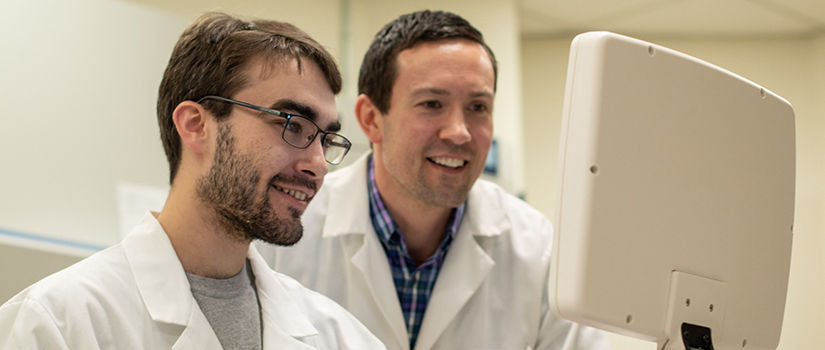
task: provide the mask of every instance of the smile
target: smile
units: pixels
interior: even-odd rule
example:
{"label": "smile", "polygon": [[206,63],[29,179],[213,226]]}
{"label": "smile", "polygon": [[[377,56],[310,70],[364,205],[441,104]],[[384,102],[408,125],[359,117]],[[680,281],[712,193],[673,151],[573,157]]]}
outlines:
{"label": "smile", "polygon": [[457,158],[441,157],[434,157],[432,158],[428,158],[428,160],[436,164],[446,167],[455,169],[463,167],[465,165],[466,161]]}
{"label": "smile", "polygon": [[311,196],[305,193],[295,190],[283,188],[276,185],[273,185],[272,187],[301,201],[307,201],[312,198],[311,197]]}

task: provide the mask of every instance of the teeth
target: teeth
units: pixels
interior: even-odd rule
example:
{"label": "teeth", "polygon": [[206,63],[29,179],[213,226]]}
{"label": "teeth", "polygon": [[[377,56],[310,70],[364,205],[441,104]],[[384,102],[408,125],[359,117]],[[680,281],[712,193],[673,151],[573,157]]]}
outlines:
{"label": "teeth", "polygon": [[287,189],[275,186],[275,188],[299,200],[304,201],[309,197],[307,194],[295,190]]}
{"label": "teeth", "polygon": [[454,168],[458,168],[464,165],[464,160],[459,159],[455,158],[439,157],[438,157],[431,158],[432,161],[440,165],[447,167]]}

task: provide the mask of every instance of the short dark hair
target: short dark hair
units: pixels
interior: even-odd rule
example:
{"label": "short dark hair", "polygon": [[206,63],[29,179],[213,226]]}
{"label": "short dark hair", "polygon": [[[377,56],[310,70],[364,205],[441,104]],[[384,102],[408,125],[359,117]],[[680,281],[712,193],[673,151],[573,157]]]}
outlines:
{"label": "short dark hair", "polygon": [[369,97],[380,112],[385,113],[389,110],[392,88],[397,77],[397,57],[400,52],[412,47],[421,42],[425,42],[452,39],[467,39],[482,45],[488,54],[493,67],[494,75],[494,92],[497,79],[497,62],[492,51],[485,42],[481,33],[462,17],[450,12],[425,10],[403,15],[384,26],[375,36],[365,56],[360,69],[358,90],[360,94],[364,94]]}
{"label": "short dark hair", "polygon": [[[272,63],[284,62],[291,58],[295,58],[301,71],[301,58],[307,58],[319,66],[334,94],[340,93],[342,81],[340,72],[333,58],[322,46],[303,31],[291,24],[277,21],[261,20],[246,21],[221,13],[207,13],[200,17],[183,32],[173,51],[159,88],[157,107],[157,114],[161,137],[170,168],[170,183],[173,181],[180,163],[181,151],[181,141],[174,124],[172,114],[179,103],[188,100],[195,101],[206,95],[231,97],[247,84],[247,77],[243,74],[247,64],[252,58],[261,57]],[[231,110],[231,105],[207,101],[202,104],[219,119],[227,116]]]}

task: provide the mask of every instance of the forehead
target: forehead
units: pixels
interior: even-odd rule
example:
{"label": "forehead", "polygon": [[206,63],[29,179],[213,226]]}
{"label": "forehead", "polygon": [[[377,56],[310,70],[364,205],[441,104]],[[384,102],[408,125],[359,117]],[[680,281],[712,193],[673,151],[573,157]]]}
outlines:
{"label": "forehead", "polygon": [[292,101],[311,108],[312,113],[300,113],[303,111],[286,111],[295,113],[306,114],[313,119],[323,128],[329,124],[337,121],[337,113],[335,105],[335,96],[329,84],[319,66],[312,60],[305,57],[301,58],[299,63],[298,59],[291,57],[268,59],[257,57],[248,62],[244,70],[245,85],[236,95],[236,99],[265,107],[271,107],[285,101]]}
{"label": "forehead", "polygon": [[396,61],[396,79],[394,87],[408,87],[412,84],[421,83],[450,83],[454,84],[463,83],[476,85],[480,88],[488,88],[492,92],[495,76],[491,59],[482,45],[473,41],[465,39],[447,39],[443,40],[421,42],[410,48],[401,51],[398,55]]}

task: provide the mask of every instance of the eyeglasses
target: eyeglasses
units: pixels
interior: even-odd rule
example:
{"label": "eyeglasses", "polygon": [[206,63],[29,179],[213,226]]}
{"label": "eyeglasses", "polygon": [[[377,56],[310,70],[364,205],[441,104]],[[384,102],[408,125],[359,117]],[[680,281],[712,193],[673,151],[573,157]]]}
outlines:
{"label": "eyeglasses", "polygon": [[351,142],[346,138],[340,134],[324,131],[313,121],[301,115],[288,113],[268,108],[258,106],[240,101],[213,95],[208,95],[198,100],[197,103],[210,99],[234,104],[285,119],[283,123],[282,138],[287,144],[299,149],[306,149],[314,140],[318,134],[322,134],[321,143],[323,147],[325,160],[329,163],[334,165],[340,163],[348,152],[351,146]]}

